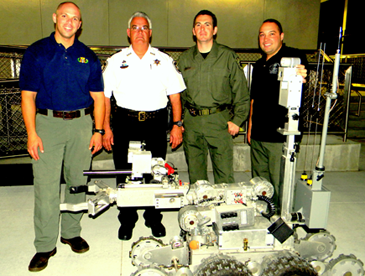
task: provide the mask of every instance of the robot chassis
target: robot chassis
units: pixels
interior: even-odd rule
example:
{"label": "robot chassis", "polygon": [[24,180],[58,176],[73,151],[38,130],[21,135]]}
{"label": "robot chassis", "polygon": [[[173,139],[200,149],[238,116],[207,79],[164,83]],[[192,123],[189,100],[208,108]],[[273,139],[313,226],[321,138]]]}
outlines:
{"label": "robot chassis", "polygon": [[[161,158],[151,158],[151,152],[143,150],[143,145],[138,142],[131,142],[128,156],[129,162],[133,164],[132,171],[87,171],[84,175],[110,175],[131,173],[131,177],[123,184],[114,189],[99,180],[88,186],[87,190],[96,194],[95,197],[77,205],[61,204],[61,210],[74,212],[88,209],[89,215],[94,217],[102,213],[109,206],[116,203],[118,207],[129,207],[154,206],[161,209],[179,209],[177,220],[181,229],[180,234],[172,238],[168,244],[153,237],[142,237],[132,244],[130,255],[132,265],[136,266],[136,271],[130,275],[146,276],[165,275],[173,276],[228,275],[279,276],[289,275],[308,276],[316,275],[329,276],[351,276],[364,275],[363,263],[353,255],[341,255],[336,258],[331,258],[336,248],[335,237],[326,230],[330,199],[330,191],[321,185],[324,172],[320,162],[313,172],[314,180],[310,186],[305,179],[295,180],[295,152],[294,135],[298,134],[298,112],[301,94],[302,78],[295,73],[295,65],[300,63],[299,59],[283,59],[279,74],[281,85],[280,104],[289,108],[288,122],[280,132],[287,136],[282,159],[282,199],[281,216],[277,215],[276,208],[271,200],[274,193],[273,185],[261,177],[252,178],[249,182],[214,184],[204,181],[199,181],[193,184],[182,183],[176,171]],[[153,175],[153,181],[149,184],[143,184],[142,176],[145,172]],[[72,187],[74,193],[86,189],[81,187]],[[329,93],[327,100],[333,98],[333,93]]]}

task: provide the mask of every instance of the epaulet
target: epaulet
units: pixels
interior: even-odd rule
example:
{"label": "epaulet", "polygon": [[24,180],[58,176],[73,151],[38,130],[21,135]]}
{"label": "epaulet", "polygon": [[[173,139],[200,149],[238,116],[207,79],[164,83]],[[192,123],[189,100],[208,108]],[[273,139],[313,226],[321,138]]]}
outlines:
{"label": "epaulet", "polygon": [[129,48],[127,47],[125,48],[121,48],[117,49],[117,51],[108,57],[110,58],[118,54],[119,54]]}
{"label": "epaulet", "polygon": [[242,66],[240,58],[236,55],[236,56],[235,60],[239,67],[240,68],[243,70],[244,67]]}
{"label": "epaulet", "polygon": [[150,47],[150,53],[149,51],[150,55],[151,55],[155,56],[156,54],[156,52],[161,52],[158,48],[152,47]]}

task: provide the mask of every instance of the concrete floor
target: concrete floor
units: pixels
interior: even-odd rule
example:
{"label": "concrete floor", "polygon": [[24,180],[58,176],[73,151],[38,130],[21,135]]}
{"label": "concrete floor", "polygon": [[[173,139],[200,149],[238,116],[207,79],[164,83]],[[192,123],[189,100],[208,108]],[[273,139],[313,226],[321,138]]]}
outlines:
{"label": "concrete floor", "polygon": [[[129,275],[138,270],[130,264],[130,260],[127,256],[133,242],[142,236],[151,236],[151,231],[144,226],[143,218],[139,220],[136,227],[131,241],[122,243],[117,237],[119,225],[117,218],[118,210],[114,205],[106,212],[94,220],[85,215],[82,220],[82,237],[86,239],[90,246],[90,250],[83,254],[73,253],[68,245],[57,243],[57,254],[50,259],[48,266],[44,271],[38,272],[38,275],[51,276],[75,276],[86,275],[90,276],[103,275],[118,276],[123,270],[123,275]],[[324,185],[332,192],[328,225],[327,230],[336,237],[337,248],[331,258],[336,258],[341,254],[353,254],[360,260],[365,261],[365,237],[364,233],[365,225],[364,215],[365,203],[365,144],[363,140],[360,158],[359,172],[325,172]],[[35,252],[33,244],[34,235],[33,226],[33,186],[9,186],[0,188],[0,275],[12,276],[35,275],[28,271],[28,265]],[[168,234],[162,240],[166,243],[174,236],[179,234],[177,219],[177,211],[165,211],[163,221]],[[250,179],[250,172],[236,172],[236,181],[246,181]],[[187,181],[187,172],[180,172],[180,177],[183,181]],[[8,161],[1,159],[0,164]],[[9,163],[15,163],[12,159]]]}

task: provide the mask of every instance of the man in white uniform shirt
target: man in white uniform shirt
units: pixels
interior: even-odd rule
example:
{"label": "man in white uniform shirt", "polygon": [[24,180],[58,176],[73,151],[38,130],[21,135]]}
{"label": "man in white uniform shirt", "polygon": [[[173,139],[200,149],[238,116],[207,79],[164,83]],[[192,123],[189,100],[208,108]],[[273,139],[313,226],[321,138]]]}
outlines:
{"label": "man in white uniform shirt", "polygon": [[[151,151],[153,157],[165,158],[167,149],[167,105],[169,96],[172,107],[174,124],[170,134],[170,143],[172,148],[176,148],[182,141],[181,105],[180,94],[186,88],[181,74],[175,67],[173,59],[158,50],[150,46],[150,40],[152,33],[152,22],[144,12],[135,12],[129,20],[127,32],[131,45],[109,58],[103,74],[104,80],[104,88],[106,107],[106,116],[104,125],[105,133],[102,141],[106,150],[113,150],[114,165],[117,170],[124,170],[132,168],[127,161],[127,154],[130,141],[145,141],[146,145],[145,149]],[[137,208],[120,208],[119,218],[121,225],[118,234],[120,240],[131,240],[133,229],[138,218]],[[159,211],[152,207],[144,211],[145,225],[151,227],[152,233],[155,237],[165,237],[165,229],[161,222],[162,216]],[[110,126],[111,105],[110,98],[113,94],[116,101],[117,107],[112,119],[113,131]],[[116,178],[118,183],[123,183],[126,177],[121,175]]]}

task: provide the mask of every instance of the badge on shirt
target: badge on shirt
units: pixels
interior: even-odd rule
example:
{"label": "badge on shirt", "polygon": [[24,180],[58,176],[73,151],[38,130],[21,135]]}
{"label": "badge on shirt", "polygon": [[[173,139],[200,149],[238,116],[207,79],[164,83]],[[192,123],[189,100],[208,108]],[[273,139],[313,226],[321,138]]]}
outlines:
{"label": "badge on shirt", "polygon": [[87,59],[84,57],[80,57],[77,59],[79,63],[83,63],[87,64],[89,62],[88,59]]}
{"label": "badge on shirt", "polygon": [[125,60],[123,60],[122,63],[123,64],[119,67],[122,69],[128,68],[130,66],[128,65],[127,65]]}
{"label": "badge on shirt", "polygon": [[161,61],[160,63],[160,60],[156,59],[155,61],[154,59],[154,63],[156,66],[160,65]]}

